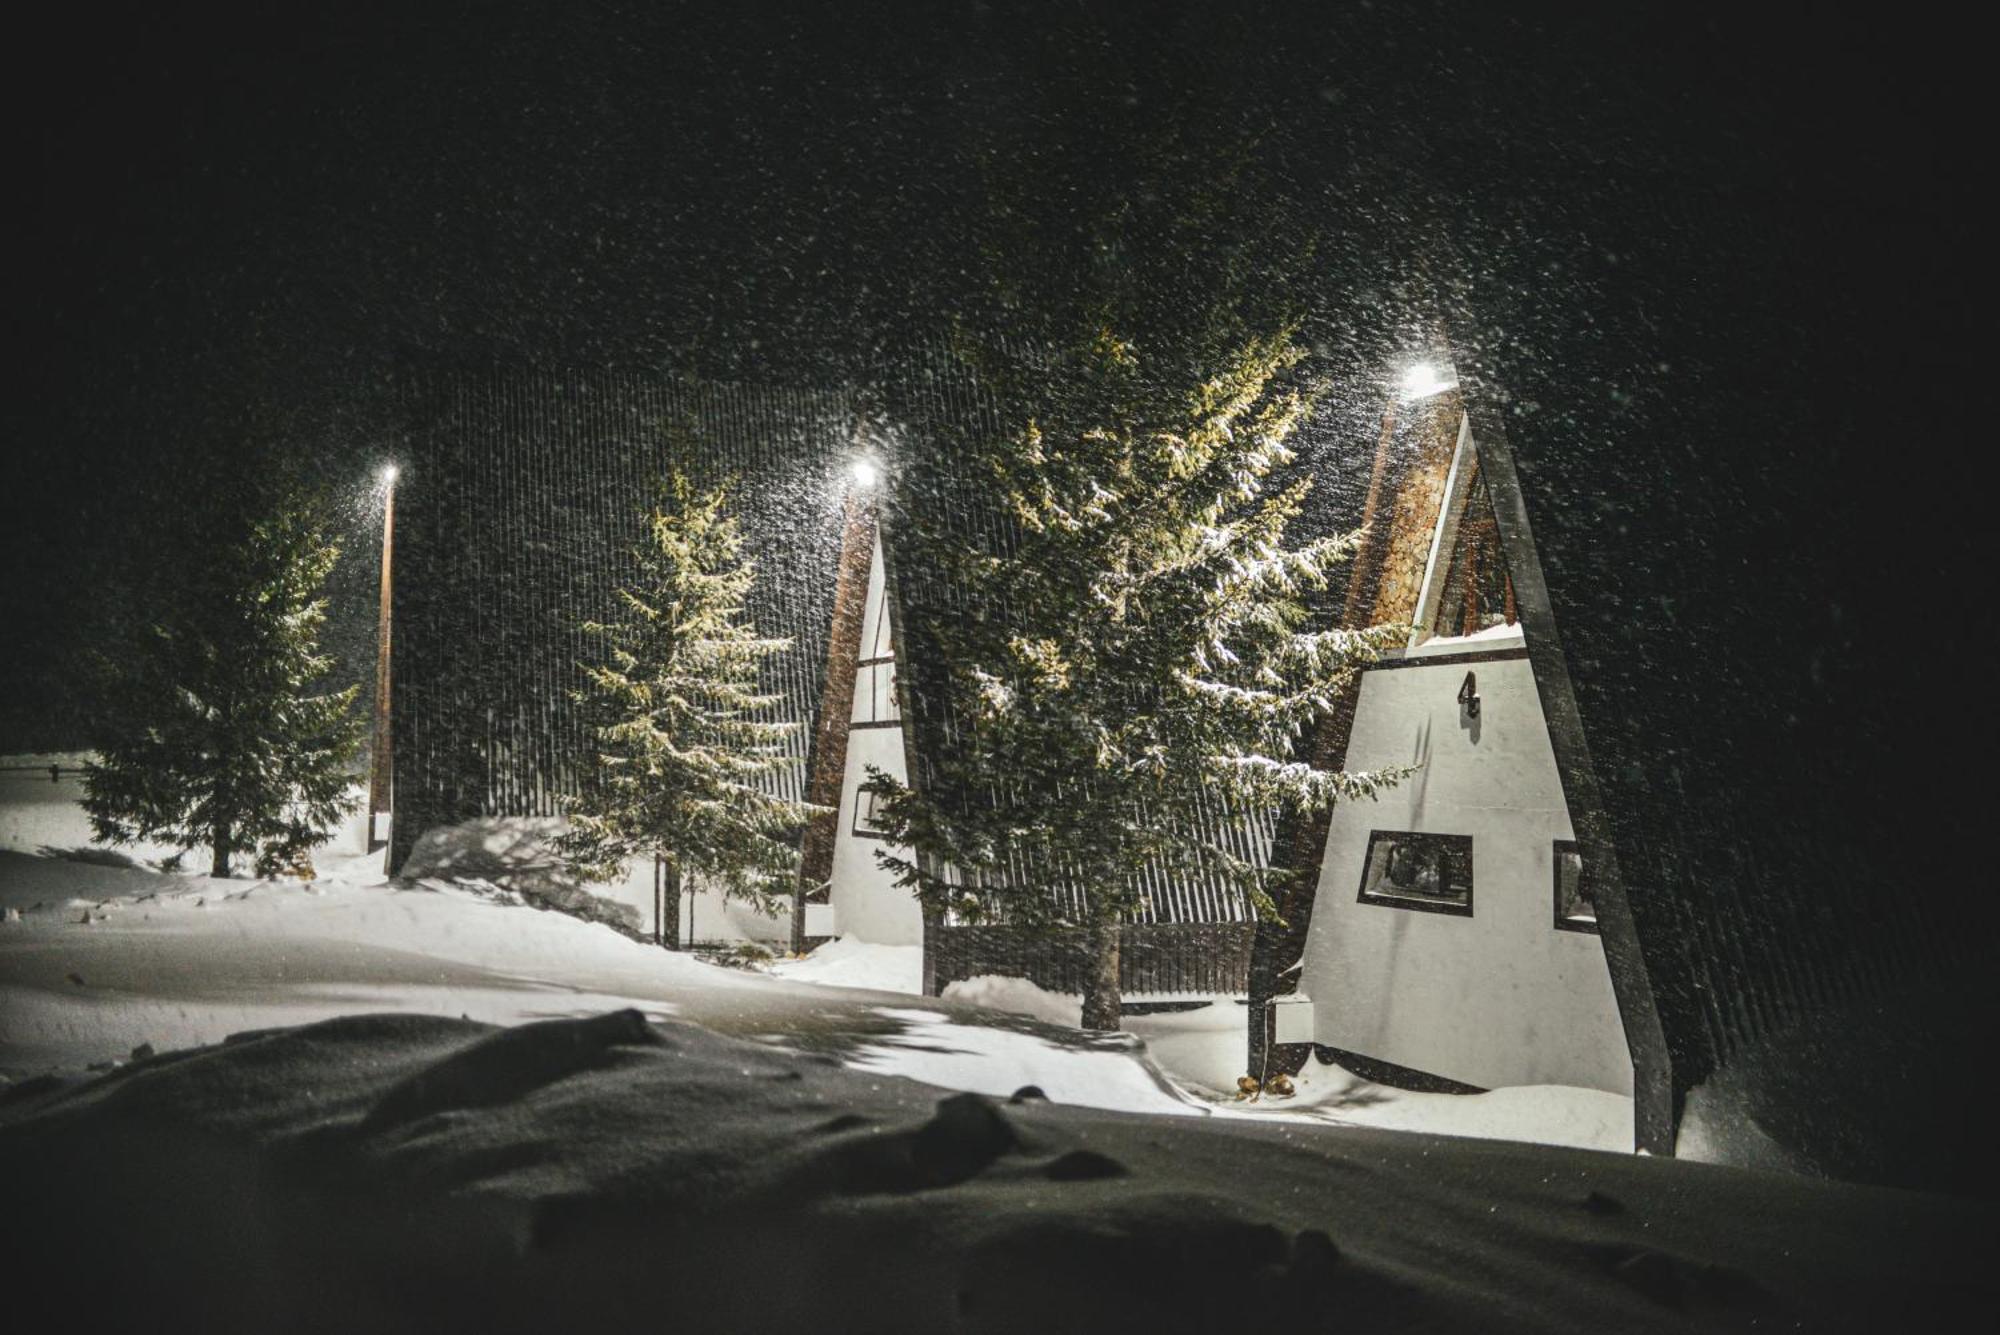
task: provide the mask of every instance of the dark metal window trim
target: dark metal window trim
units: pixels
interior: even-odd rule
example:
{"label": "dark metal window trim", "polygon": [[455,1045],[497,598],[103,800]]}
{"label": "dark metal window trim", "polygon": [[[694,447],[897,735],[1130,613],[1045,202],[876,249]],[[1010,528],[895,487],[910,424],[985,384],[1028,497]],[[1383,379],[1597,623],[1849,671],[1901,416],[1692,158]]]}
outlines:
{"label": "dark metal window trim", "polygon": [[[855,695],[857,706],[863,706],[863,688],[865,683],[865,710],[867,717],[850,721],[849,728],[853,729],[901,725],[901,702],[895,687],[895,658],[891,655],[859,660],[856,666]],[[875,669],[885,666],[890,670],[886,701],[882,699],[884,691]]]}
{"label": "dark metal window trim", "polygon": [[885,841],[889,837],[875,829],[864,826],[862,814],[864,805],[869,794],[864,791],[857,789],[853,818],[851,824],[851,832],[855,837]]}
{"label": "dark metal window trim", "polygon": [[[1562,863],[1565,853],[1575,853],[1581,865],[1581,845],[1575,840],[1557,840],[1553,842],[1552,907],[1555,929],[1598,936],[1600,929],[1595,916],[1588,920],[1569,918],[1563,912],[1562,875]],[[1581,886],[1581,870],[1579,870],[1579,885]]]}
{"label": "dark metal window trim", "polygon": [[[1470,918],[1474,916],[1474,884],[1472,874],[1472,836],[1444,834],[1418,831],[1371,829],[1363,860],[1357,896],[1357,903]],[[1368,876],[1377,843],[1384,839],[1413,839],[1461,842],[1465,847],[1466,887],[1465,902],[1461,904],[1438,901],[1428,901],[1400,896],[1372,894],[1368,891]]]}

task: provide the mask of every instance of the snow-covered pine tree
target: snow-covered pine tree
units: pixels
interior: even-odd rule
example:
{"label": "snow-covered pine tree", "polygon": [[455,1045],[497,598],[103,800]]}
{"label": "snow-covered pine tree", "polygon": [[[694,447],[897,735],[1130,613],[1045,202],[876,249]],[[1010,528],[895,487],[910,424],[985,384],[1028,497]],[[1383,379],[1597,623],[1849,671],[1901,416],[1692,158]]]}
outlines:
{"label": "snow-covered pine tree", "polygon": [[759,667],[791,642],[759,636],[745,620],[744,603],[756,577],[723,487],[699,491],[683,475],[673,474],[647,517],[647,538],[632,551],[629,582],[618,590],[619,615],[583,626],[603,651],[586,669],[587,684],[580,696],[596,747],[558,845],[573,872],[592,881],[616,880],[630,858],[649,855],[665,862],[670,903],[686,875],[768,911],[791,889],[797,865],[799,832],[814,807],[776,795],[767,780],[791,765],[783,744],[799,725],[765,718],[777,697],[759,692]]}
{"label": "snow-covered pine tree", "polygon": [[1317,770],[1294,758],[1295,746],[1364,664],[1407,630],[1316,627],[1309,604],[1361,535],[1327,536],[1286,548],[1287,528],[1301,512],[1311,480],[1269,489],[1308,401],[1285,381],[1302,356],[1287,334],[1243,341],[1207,379],[1175,386],[1146,379],[1136,350],[1106,332],[1051,365],[1008,366],[1005,351],[983,350],[987,378],[1030,388],[1037,412],[990,436],[968,475],[1003,496],[1013,536],[999,552],[966,523],[911,521],[897,535],[903,563],[939,572],[973,610],[934,626],[955,736],[934,754],[921,791],[871,770],[878,819],[890,841],[914,849],[912,858],[877,855],[932,910],[1087,933],[1093,961],[1083,1014],[1086,1028],[1118,1027],[1120,924],[1144,904],[1143,872],[1210,878],[1241,890],[1260,913],[1275,914],[1271,892],[1284,874],[1241,857],[1214,837],[1217,823],[1289,802],[1308,807],[1374,794],[1405,772],[1342,773]]}
{"label": "snow-covered pine tree", "polygon": [[151,841],[211,849],[211,875],[228,876],[238,852],[251,853],[260,876],[310,866],[310,854],[353,807],[351,762],[360,747],[360,726],[352,708],[360,686],[326,689],[334,660],[317,645],[327,615],[323,589],[339,557],[310,496],[294,492],[274,502],[265,518],[233,516],[200,525],[172,576],[156,581],[148,621],[129,642],[106,656],[94,729],[98,759],[86,766],[84,804],[98,838],[117,843]]}

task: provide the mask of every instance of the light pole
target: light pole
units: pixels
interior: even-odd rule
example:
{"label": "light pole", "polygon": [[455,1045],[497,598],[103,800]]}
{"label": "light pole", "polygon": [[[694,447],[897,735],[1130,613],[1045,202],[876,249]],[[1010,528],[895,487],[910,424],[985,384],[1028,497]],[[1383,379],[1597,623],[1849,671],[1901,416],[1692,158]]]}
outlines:
{"label": "light pole", "polygon": [[371,852],[376,845],[377,814],[392,811],[393,766],[390,710],[391,694],[392,572],[395,488],[399,469],[392,463],[383,468],[380,475],[385,495],[378,610],[378,642],[369,800],[368,841]]}

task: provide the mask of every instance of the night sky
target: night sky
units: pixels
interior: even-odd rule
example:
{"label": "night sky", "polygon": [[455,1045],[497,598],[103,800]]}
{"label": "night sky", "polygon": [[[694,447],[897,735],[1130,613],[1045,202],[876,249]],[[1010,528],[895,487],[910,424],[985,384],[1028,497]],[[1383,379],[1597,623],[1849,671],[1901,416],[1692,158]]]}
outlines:
{"label": "night sky", "polygon": [[[1051,288],[1092,265],[1090,220],[1153,191],[1144,148],[1164,125],[1208,151],[1242,153],[1259,196],[1217,246],[1324,225],[1333,244],[1271,284],[1318,294],[1316,343],[1396,324],[1439,200],[1504,199],[1512,174],[1535,179],[1539,199],[1631,179],[1739,205],[1748,258],[1716,253],[1688,271],[1722,332],[1744,311],[1797,302],[1796,316],[1770,321],[1801,402],[1842,405],[1775,453],[1793,483],[1765,480],[1779,545],[1821,541],[1850,617],[1838,636],[1911,642],[1966,603],[1939,583],[1971,578],[1969,460],[1976,458],[1969,271],[1973,51],[1907,7],[1876,21],[1656,7],[1558,7],[1528,21],[1433,4],[1299,11],[1300,6],[944,3],[919,5],[349,5],[304,12],[209,6],[201,17],[63,12],[20,54],[5,94],[16,147],[6,316],[15,384],[5,397],[6,747],[76,742],[70,666],[93,634],[103,583],[146,554],[156,522],[200,482],[286,458],[354,494],[349,545],[364,552],[372,524],[365,480],[398,438],[392,381],[399,364],[689,364],[716,374],[849,381],[938,314],[990,302],[996,263]],[[363,648],[370,560],[354,560],[339,591],[345,648]],[[1754,380],[1756,348],[1719,334],[1713,360]],[[1593,317],[1643,332],[1652,316],[1636,302]],[[1931,732],[1943,718],[1914,700],[1903,733]],[[1673,224],[1628,220],[1635,235],[1674,242]],[[1699,345],[1708,328],[1686,322],[1673,337]],[[1854,670],[1849,695],[1880,697]],[[1904,671],[1891,698],[1922,686]]]}

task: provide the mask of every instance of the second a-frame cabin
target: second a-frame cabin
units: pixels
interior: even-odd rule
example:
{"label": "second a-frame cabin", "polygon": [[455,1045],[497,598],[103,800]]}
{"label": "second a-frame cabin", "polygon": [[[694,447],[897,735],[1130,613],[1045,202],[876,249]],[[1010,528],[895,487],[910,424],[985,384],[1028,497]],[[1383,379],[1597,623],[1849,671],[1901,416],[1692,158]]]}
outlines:
{"label": "second a-frame cabin", "polygon": [[851,493],[829,663],[829,690],[821,706],[820,736],[815,753],[814,793],[831,811],[819,820],[806,845],[799,940],[849,936],[884,945],[918,945],[923,941],[924,921],[916,901],[875,858],[886,844],[873,818],[874,797],[860,790],[874,768],[901,780],[907,776],[906,741],[897,668],[895,622],[874,495],[878,466],[865,454],[853,464],[856,487]]}

